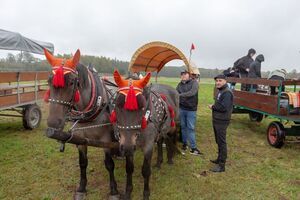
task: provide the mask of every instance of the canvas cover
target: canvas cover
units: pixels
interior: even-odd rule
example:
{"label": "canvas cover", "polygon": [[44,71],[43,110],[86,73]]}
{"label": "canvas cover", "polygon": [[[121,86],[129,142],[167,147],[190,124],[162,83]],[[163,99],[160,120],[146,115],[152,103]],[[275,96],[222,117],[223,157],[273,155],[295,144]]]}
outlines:
{"label": "canvas cover", "polygon": [[45,48],[52,53],[54,52],[54,45],[51,43],[39,41],[27,38],[23,36],[19,33],[8,31],[1,29],[0,30],[0,49],[9,50],[17,50],[24,51],[37,54],[44,54],[44,48]]}
{"label": "canvas cover", "polygon": [[164,42],[157,41],[155,42],[151,42],[144,45],[137,50],[132,57],[131,62],[130,60],[129,69],[127,69],[131,72],[139,72],[143,71],[150,72],[154,72],[156,71],[157,73],[169,62],[176,59],[182,60],[185,64],[189,72],[190,71],[191,71],[190,65],[186,57],[185,56],[179,49],[172,45]]}

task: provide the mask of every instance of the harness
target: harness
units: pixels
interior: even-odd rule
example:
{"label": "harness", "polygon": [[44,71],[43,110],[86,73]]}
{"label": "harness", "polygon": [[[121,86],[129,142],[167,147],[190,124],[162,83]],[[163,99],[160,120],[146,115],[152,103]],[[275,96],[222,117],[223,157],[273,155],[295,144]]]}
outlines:
{"label": "harness", "polygon": [[[91,83],[91,97],[86,107],[82,110],[78,110],[74,104],[74,98],[75,92],[78,88],[79,77],[78,76],[78,72],[70,68],[63,66],[63,69],[69,71],[77,76],[75,80],[75,84],[73,84],[72,93],[72,97],[70,101],[65,101],[57,99],[53,99],[49,98],[49,103],[55,104],[59,104],[67,107],[68,109],[67,117],[67,121],[72,121],[73,123],[71,127],[68,131],[72,135],[66,140],[61,142],[60,152],[63,152],[65,147],[65,143],[70,141],[73,137],[75,132],[80,131],[102,127],[111,125],[111,123],[102,123],[94,125],[87,126],[81,127],[74,127],[79,123],[83,123],[92,122],[96,117],[101,116],[107,111],[109,112],[112,102],[113,95],[108,95],[107,89],[105,85],[98,76],[97,72],[94,68],[90,67],[87,68],[88,72],[88,78]],[[49,129],[53,129],[54,131],[58,131],[57,129],[49,127]],[[104,102],[106,98],[109,102]],[[59,67],[54,67],[55,70]],[[100,96],[103,95],[104,97]]]}

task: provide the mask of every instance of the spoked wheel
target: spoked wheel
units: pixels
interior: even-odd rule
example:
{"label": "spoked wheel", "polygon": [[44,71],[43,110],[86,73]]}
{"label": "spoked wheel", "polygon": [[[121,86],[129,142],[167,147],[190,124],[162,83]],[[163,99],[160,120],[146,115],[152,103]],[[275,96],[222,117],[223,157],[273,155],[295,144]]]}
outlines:
{"label": "spoked wheel", "polygon": [[41,111],[38,105],[34,104],[28,106],[26,106],[23,112],[23,124],[24,128],[32,130],[32,129],[36,128],[40,125],[41,119],[42,116]]}
{"label": "spoked wheel", "polygon": [[264,116],[263,114],[255,112],[251,112],[250,111],[249,116],[250,121],[257,122],[261,122],[263,120]]}
{"label": "spoked wheel", "polygon": [[267,139],[270,145],[276,148],[281,148],[283,146],[285,138],[285,133],[283,125],[279,122],[271,122],[269,126],[268,125],[267,135]]}

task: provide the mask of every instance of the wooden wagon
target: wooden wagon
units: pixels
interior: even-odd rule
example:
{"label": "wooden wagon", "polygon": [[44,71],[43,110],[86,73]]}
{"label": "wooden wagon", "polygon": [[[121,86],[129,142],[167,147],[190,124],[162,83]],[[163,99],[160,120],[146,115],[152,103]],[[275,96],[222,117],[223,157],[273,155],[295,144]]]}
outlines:
{"label": "wooden wagon", "polygon": [[[40,108],[37,103],[42,99],[46,91],[47,85],[47,81],[50,72],[0,72],[0,116],[13,117],[23,117],[23,124],[26,129],[32,129],[38,127],[40,123],[41,119],[41,112]],[[12,112],[6,112],[8,111],[13,111],[17,114],[12,114]]]}
{"label": "wooden wagon", "polygon": [[[268,127],[267,132],[267,139],[270,145],[279,148],[283,145],[285,140],[285,136],[300,136],[300,116],[299,107],[293,105],[291,101],[292,101],[288,94],[292,93],[299,96],[299,91],[300,81],[294,80],[287,80],[283,81],[277,80],[260,79],[242,78],[228,78],[228,83],[235,83],[237,87],[240,84],[249,84],[249,91],[242,91],[237,89],[233,89],[234,99],[234,109],[233,113],[245,113],[249,114],[250,120],[258,122],[262,121],[264,117],[268,117],[276,119],[276,121],[271,122]],[[275,94],[270,94],[269,87],[274,87],[278,88],[278,92]],[[260,89],[254,90],[253,87],[254,85],[258,85],[265,89]],[[285,126],[283,122],[292,122]],[[286,92],[283,91],[283,88],[286,88]]]}
{"label": "wooden wagon", "polygon": [[[41,111],[37,103],[38,101],[42,99],[44,94],[46,91],[47,80],[50,72],[0,72],[0,116],[17,117],[23,117],[23,124],[26,129],[32,129],[38,127],[40,123],[41,119]],[[15,50],[24,51],[37,54],[44,55],[44,48],[51,52],[54,52],[54,47],[51,43],[34,40],[25,37],[18,33],[4,30],[0,29],[0,49],[9,50]],[[12,114],[11,110],[13,111],[19,114]]]}

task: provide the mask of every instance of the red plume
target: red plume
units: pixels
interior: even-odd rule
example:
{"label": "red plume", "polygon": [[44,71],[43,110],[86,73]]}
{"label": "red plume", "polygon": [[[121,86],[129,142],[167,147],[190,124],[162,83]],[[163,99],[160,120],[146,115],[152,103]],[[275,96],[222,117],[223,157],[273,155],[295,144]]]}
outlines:
{"label": "red plume", "polygon": [[78,89],[77,89],[74,96],[74,102],[77,103],[79,102],[80,98],[80,93]]}
{"label": "red plume", "polygon": [[50,89],[48,89],[46,93],[44,95],[44,100],[47,104],[49,101],[50,93]]}
{"label": "red plume", "polygon": [[171,125],[170,123],[171,127],[175,127],[176,123],[175,125],[175,122],[173,118],[171,121]]}
{"label": "red plume", "polygon": [[142,129],[145,129],[147,126],[147,121],[145,117],[146,116],[143,116],[141,126]]}
{"label": "red plume", "polygon": [[136,110],[138,109],[138,105],[136,96],[134,92],[133,86],[131,85],[127,95],[126,97],[126,101],[124,105],[124,109],[131,110]]}
{"label": "red plume", "polygon": [[114,122],[115,124],[117,120],[116,116],[116,113],[114,109],[110,115],[110,122],[114,124]]}
{"label": "red plume", "polygon": [[65,86],[64,75],[63,67],[62,66],[60,67],[56,70],[55,71],[55,75],[53,77],[53,86],[59,88],[59,87],[63,87]]}

